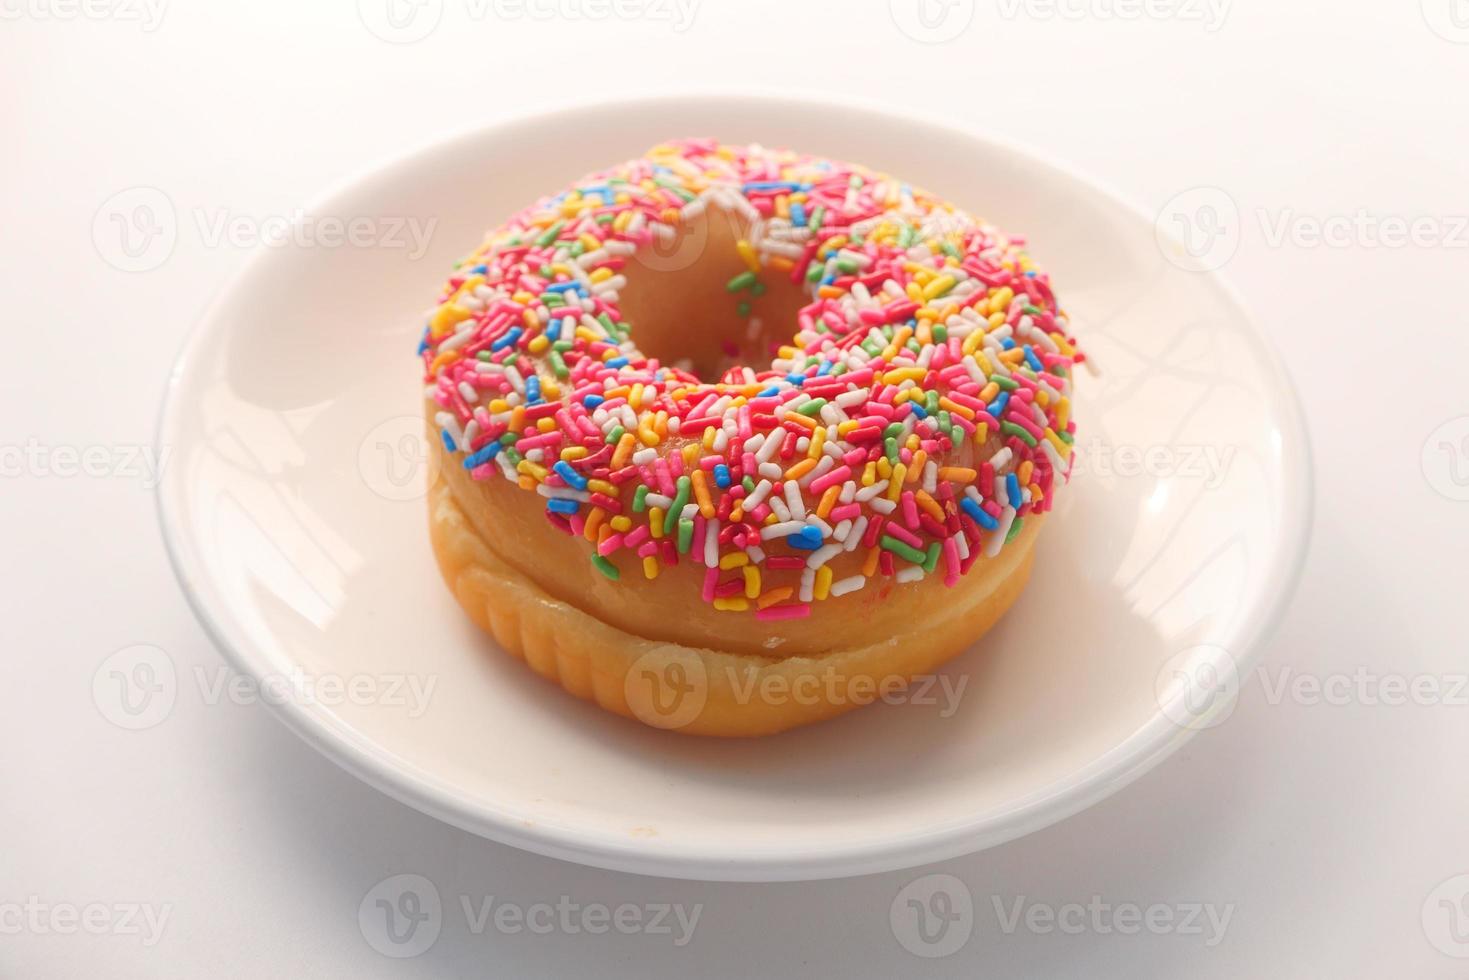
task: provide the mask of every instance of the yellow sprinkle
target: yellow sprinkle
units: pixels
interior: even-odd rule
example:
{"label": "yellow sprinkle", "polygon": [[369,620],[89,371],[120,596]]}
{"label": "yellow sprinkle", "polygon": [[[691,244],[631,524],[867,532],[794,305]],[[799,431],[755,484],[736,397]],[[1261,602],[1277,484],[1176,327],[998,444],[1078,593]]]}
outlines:
{"label": "yellow sprinkle", "polygon": [[540,418],[536,423],[536,427],[538,431],[544,433],[553,431],[557,427],[554,418]]}
{"label": "yellow sprinkle", "polygon": [[651,580],[656,578],[659,572],[659,563],[654,555],[649,555],[643,558],[643,569],[646,579]]}
{"label": "yellow sprinkle", "polygon": [[958,282],[952,275],[945,274],[936,278],[923,289],[923,297],[926,301],[943,295],[953,288]]}
{"label": "yellow sprinkle", "polygon": [[891,501],[895,502],[899,500],[906,475],[907,468],[905,464],[899,463],[892,469],[892,476],[885,496]]}
{"label": "yellow sprinkle", "polygon": [[550,345],[550,339],[544,334],[540,334],[531,340],[528,345],[529,352],[533,354],[539,354],[544,352]]}
{"label": "yellow sprinkle", "polygon": [[876,480],[876,465],[872,462],[868,462],[864,468],[861,482],[864,487],[871,486]]}
{"label": "yellow sprinkle", "polygon": [[664,513],[661,508],[655,506],[649,508],[649,525],[651,534],[655,538],[662,538],[664,535],[664,529],[663,525]]}
{"label": "yellow sprinkle", "polygon": [[625,515],[617,515],[608,522],[612,529],[619,533],[625,533],[632,529],[632,523],[629,517]]}
{"label": "yellow sprinkle", "polygon": [[561,452],[560,459],[568,461],[572,461],[583,458],[588,454],[587,448],[583,446],[573,446],[564,448]]}
{"label": "yellow sprinkle", "polygon": [[815,460],[819,460],[823,451],[826,435],[826,427],[822,426],[818,426],[813,432],[808,453],[809,458]]}
{"label": "yellow sprinkle", "polygon": [[615,485],[607,481],[594,478],[588,479],[588,488],[591,492],[603,494],[610,497],[618,497],[618,490]]}
{"label": "yellow sprinkle", "polygon": [[713,605],[715,609],[721,611],[742,612],[748,610],[748,599],[741,597],[734,597],[730,598],[718,598],[714,600]]}
{"label": "yellow sprinkle", "polygon": [[833,574],[830,564],[821,566],[817,571],[813,585],[813,595],[816,600],[824,600],[828,598],[830,587],[832,582]]}
{"label": "yellow sprinkle", "polygon": [[744,581],[746,598],[753,600],[759,598],[761,586],[761,574],[758,567],[753,565],[745,565],[742,570]]}
{"label": "yellow sprinkle", "polygon": [[730,570],[736,568],[745,566],[749,564],[749,558],[748,554],[742,551],[732,552],[721,557],[719,563],[720,570]]}
{"label": "yellow sprinkle", "polygon": [[750,271],[757,274],[761,271],[758,255],[755,250],[748,241],[742,239],[736,242],[736,246],[738,253],[743,260]]}
{"label": "yellow sprinkle", "polygon": [[546,478],[548,472],[545,467],[530,461],[522,459],[517,465],[517,472],[530,476],[538,481]]}
{"label": "yellow sprinkle", "polygon": [[1068,398],[1062,397],[1058,402],[1056,412],[1056,426],[1064,430],[1068,425],[1071,406]]}
{"label": "yellow sprinkle", "polygon": [[449,333],[454,325],[470,317],[470,311],[452,302],[443,305],[436,311],[430,323],[431,334],[436,338],[441,337]]}

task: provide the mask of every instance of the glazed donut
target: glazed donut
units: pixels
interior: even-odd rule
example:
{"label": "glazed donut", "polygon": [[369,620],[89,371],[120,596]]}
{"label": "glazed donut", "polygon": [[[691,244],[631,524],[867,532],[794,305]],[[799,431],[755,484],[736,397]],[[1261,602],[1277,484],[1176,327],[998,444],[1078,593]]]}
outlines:
{"label": "glazed donut", "polygon": [[444,578],[469,616],[507,649],[572,693],[656,727],[707,735],[762,735],[825,718],[873,700],[900,697],[901,686],[967,647],[1017,599],[1031,568],[1034,540],[1072,461],[1071,368],[1082,359],[1046,275],[1032,266],[1023,242],[896,178],[819,157],[700,139],[670,142],[532,205],[493,232],[450,276],[420,340],[427,420],[438,464],[429,499],[431,538]]}

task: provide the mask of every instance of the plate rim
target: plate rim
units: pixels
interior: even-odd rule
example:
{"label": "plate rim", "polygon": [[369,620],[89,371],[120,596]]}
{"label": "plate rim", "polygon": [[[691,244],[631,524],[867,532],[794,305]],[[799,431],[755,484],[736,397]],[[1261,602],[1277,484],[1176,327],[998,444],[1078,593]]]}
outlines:
{"label": "plate rim", "polygon": [[[560,827],[456,794],[452,785],[360,735],[318,706],[269,698],[270,711],[302,739],[346,771],[401,803],[467,832],[548,857],[610,870],[681,879],[716,881],[801,881],[847,877],[922,866],[1005,843],[1062,821],[1127,786],[1177,751],[1200,730],[1175,724],[1161,705],[1150,720],[1089,763],[1002,808],[920,831],[819,850],[733,850],[721,856],[697,848],[650,848],[647,841]],[[1125,193],[1017,140],[973,130],[890,103],[844,99],[804,91],[735,93],[716,90],[679,95],[655,95],[575,101],[490,122],[476,122],[353,170],[307,201],[308,213],[406,165],[498,131],[615,108],[652,110],[711,103],[772,105],[811,111],[835,110],[935,129],[1039,166],[1110,201],[1150,225],[1149,212]],[[1315,476],[1311,442],[1298,390],[1282,357],[1232,283],[1217,270],[1199,270],[1240,315],[1241,332],[1257,345],[1262,364],[1280,397],[1282,442],[1299,448],[1283,463],[1283,549],[1265,576],[1265,599],[1246,616],[1230,649],[1241,675],[1262,656],[1264,645],[1280,623],[1301,580],[1314,524]],[[228,605],[212,596],[182,520],[182,478],[170,467],[155,493],[156,511],[167,557],[190,609],[212,643],[238,672],[258,679],[269,671],[261,656],[229,633]],[[155,448],[166,444],[178,428],[180,383],[201,352],[219,338],[220,313],[271,254],[258,249],[218,290],[188,332],[168,374],[154,433]]]}

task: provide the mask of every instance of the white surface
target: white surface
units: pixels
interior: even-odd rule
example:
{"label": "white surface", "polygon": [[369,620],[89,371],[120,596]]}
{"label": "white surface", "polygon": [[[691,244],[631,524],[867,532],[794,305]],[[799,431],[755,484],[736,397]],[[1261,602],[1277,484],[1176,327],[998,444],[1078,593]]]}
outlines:
{"label": "white surface", "polygon": [[[448,0],[439,30],[416,44],[390,46],[365,31],[350,4],[172,4],[153,32],[130,20],[60,19],[64,5],[6,3],[0,32],[0,124],[6,133],[0,263],[7,345],[0,405],[3,445],[89,448],[148,445],[167,367],[196,316],[245,255],[206,238],[216,210],[256,219],[286,213],[363,164],[465,124],[580,98],[725,84],[799,85],[927,105],[963,125],[1032,143],[1157,208],[1194,186],[1220,188],[1237,209],[1238,249],[1226,267],[1293,368],[1315,441],[1319,504],[1307,576],[1279,633],[1230,718],[1112,800],[1030,838],[926,870],[955,878],[919,884],[972,895],[973,930],[947,959],[916,960],[900,941],[929,952],[901,919],[914,871],[829,883],[766,886],[681,883],[587,870],[485,842],[390,801],[308,749],[260,706],[208,702],[192,678],[221,667],[172,582],[141,479],[45,475],[32,463],[3,484],[5,682],[0,700],[0,976],[353,976],[777,974],[1007,976],[1458,976],[1465,970],[1443,901],[1461,899],[1469,860],[1462,758],[1469,718],[1455,679],[1463,674],[1461,555],[1469,532],[1461,422],[1466,336],[1461,292],[1469,251],[1449,244],[1372,247],[1360,225],[1343,248],[1274,237],[1281,218],[1427,217],[1451,233],[1461,214],[1469,53],[1447,3],[1235,3],[1216,32],[1192,21],[1107,19],[1097,3],[1080,19],[1001,14],[1008,4],[982,4],[963,34],[944,45],[922,46],[895,30],[886,4],[867,1],[837,15],[824,5],[705,2],[686,32],[659,21],[471,20],[461,0]],[[510,903],[703,903],[693,941],[677,950],[667,935],[472,932],[458,903],[490,895]],[[1085,914],[1079,935],[1002,926],[990,897],[1060,908],[1070,902],[1234,906],[1224,937],[1102,934]],[[161,724],[133,733],[107,722],[92,699],[92,677],[112,653],[141,642],[163,649],[188,682]],[[111,195],[140,185],[163,190],[181,217],[176,247],[162,266],[130,275],[105,263],[93,243],[94,216]],[[444,901],[443,929],[423,955],[394,964],[368,945],[357,912],[377,882],[403,872],[430,878]],[[12,928],[29,897],[53,907],[141,904],[170,911],[156,945],[128,932],[57,934],[46,921]],[[591,53],[646,48],[647,63],[593,75]],[[1281,677],[1333,681],[1331,702],[1277,691]],[[1396,704],[1383,678],[1422,679],[1418,704]],[[809,32],[818,27],[840,37],[815,63]]]}
{"label": "white surface", "polygon": [[[405,803],[496,840],[613,870],[717,880],[806,880],[907,868],[1010,840],[1075,813],[1153,766],[1221,712],[1294,588],[1305,551],[1310,492],[1308,447],[1289,383],[1238,303],[1215,277],[1173,262],[1183,243],[1159,239],[1153,218],[1022,152],[942,127],[852,108],[746,97],[627,101],[540,115],[433,144],[335,191],[313,208],[321,216],[409,216],[437,223],[423,255],[387,248],[333,248],[292,242],[261,255],[208,312],[177,365],[158,439],[174,453],[160,491],[162,529],[191,601],[232,663],[258,683],[299,675],[303,695],[281,699],[287,721],[330,756]],[[493,215],[512,214],[537,195],[537,182],[588,172],[639,153],[671,132],[706,132],[860,160],[942,193],[1007,228],[1025,228],[1066,290],[1061,301],[1105,373],[1079,382],[1075,414],[1087,422],[1072,480],[1051,517],[1025,600],[983,644],[913,687],[913,703],[873,710],[775,739],[693,743],[613,720],[536,679],[473,630],[445,592],[423,529],[427,464],[396,485],[408,462],[425,458],[412,351],[423,324],[412,312]],[[307,694],[327,679],[343,686],[342,697]]]}

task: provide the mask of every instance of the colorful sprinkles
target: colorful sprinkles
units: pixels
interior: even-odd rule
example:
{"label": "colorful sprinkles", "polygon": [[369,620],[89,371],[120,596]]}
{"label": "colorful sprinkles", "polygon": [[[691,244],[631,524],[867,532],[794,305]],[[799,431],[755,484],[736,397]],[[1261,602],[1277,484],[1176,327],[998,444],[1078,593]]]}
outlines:
{"label": "colorful sprinkles", "polygon": [[[1026,516],[1048,510],[1072,455],[1071,368],[1082,360],[1045,274],[1032,267],[1024,243],[901,181],[856,166],[783,151],[687,139],[656,146],[648,156],[586,179],[514,217],[459,266],[429,318],[419,350],[444,445],[476,479],[508,479],[546,499],[546,518],[559,531],[586,539],[590,561],[611,581],[632,567],[649,579],[683,561],[705,568],[701,598],[716,608],[776,620],[807,616],[816,602],[862,590],[875,577],[907,583],[938,573],[950,587],[982,556],[993,556],[1018,533]],[[642,355],[618,308],[625,267],[639,249],[704,216],[710,206],[738,215],[750,230],[736,245],[745,267],[712,302],[735,302],[745,317],[772,277],[787,276],[808,291],[791,340],[774,351],[769,369],[735,366],[714,382]],[[846,552],[860,556],[860,571],[834,580],[833,559]]]}

